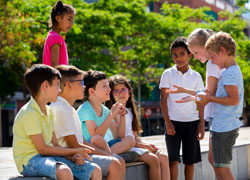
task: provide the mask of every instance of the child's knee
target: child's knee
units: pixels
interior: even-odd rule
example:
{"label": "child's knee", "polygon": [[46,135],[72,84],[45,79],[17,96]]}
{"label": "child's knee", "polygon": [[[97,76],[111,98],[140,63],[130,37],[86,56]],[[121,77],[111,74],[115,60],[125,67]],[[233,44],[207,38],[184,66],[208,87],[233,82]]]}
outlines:
{"label": "child's knee", "polygon": [[94,170],[93,171],[92,176],[91,174],[91,179],[96,180],[97,179],[99,179],[97,180],[102,179],[102,171],[100,167],[96,165]]}
{"label": "child's knee", "polygon": [[120,164],[122,169],[125,169],[126,167],[126,162],[125,161],[121,156],[119,160],[118,160]]}
{"label": "child's knee", "polygon": [[159,166],[160,164],[160,162],[158,156],[154,154],[153,153],[150,157],[150,162],[155,166]]}
{"label": "child's knee", "polygon": [[99,144],[105,142],[104,138],[103,137],[99,135],[96,135],[92,137],[91,140],[91,144]]}
{"label": "child's knee", "polygon": [[160,162],[169,163],[169,160],[167,155],[163,154],[160,154],[158,155]]}
{"label": "child's knee", "polygon": [[71,169],[67,166],[62,164],[58,164],[56,167],[56,175],[57,179],[73,179],[73,175]]}
{"label": "child's knee", "polygon": [[109,173],[110,171],[117,172],[121,172],[122,168],[122,164],[120,163],[118,159],[113,159],[111,163],[110,162]]}

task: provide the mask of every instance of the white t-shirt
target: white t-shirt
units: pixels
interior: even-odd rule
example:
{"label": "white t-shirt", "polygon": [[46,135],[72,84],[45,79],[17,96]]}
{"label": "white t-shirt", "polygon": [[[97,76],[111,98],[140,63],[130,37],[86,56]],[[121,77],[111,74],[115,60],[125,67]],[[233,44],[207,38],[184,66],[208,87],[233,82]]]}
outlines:
{"label": "white t-shirt", "polygon": [[58,140],[59,145],[61,145],[63,147],[68,147],[68,146],[64,138],[65,136],[74,135],[75,135],[78,141],[78,142],[83,143],[83,139],[82,132],[81,123],[76,110],[69,104],[67,100],[60,96],[58,96],[58,98],[56,102],[51,104],[50,106],[53,112],[54,117],[55,129],[56,136]]}
{"label": "white t-shirt", "polygon": [[130,109],[126,108],[127,113],[125,117],[126,121],[126,124],[125,137],[130,136],[134,138],[135,138],[133,132],[132,127],[133,115],[130,108],[128,108]]}
{"label": "white t-shirt", "polygon": [[[222,73],[225,69],[219,69],[219,68],[215,63],[214,65],[210,59],[207,63],[206,68],[206,89],[208,85],[208,77],[212,76],[218,79],[219,81],[220,77],[221,79]],[[204,117],[206,120],[210,120],[207,118],[213,118],[214,110],[215,103],[209,102],[211,103],[208,103],[205,107],[204,113]]]}
{"label": "white t-shirt", "polygon": [[[172,85],[176,85],[184,87],[190,89],[198,90],[199,89],[204,89],[204,86],[202,78],[200,74],[189,67],[189,68],[187,72],[183,74],[179,71],[177,69],[175,64],[173,67],[165,70],[162,75],[160,83],[159,88],[166,88],[175,89]],[[189,94],[183,93],[177,93],[175,94],[169,94],[167,99],[168,113],[170,119],[175,121],[184,122],[189,122],[194,121],[199,119],[196,103],[192,101],[185,103],[176,103],[175,101],[187,96],[189,96]]]}
{"label": "white t-shirt", "polygon": [[[130,136],[132,136],[135,140],[135,137],[133,133],[132,127],[133,115],[130,108],[126,108],[127,113],[125,117],[126,123],[125,137]],[[143,155],[145,153],[150,151],[147,149],[146,149],[135,147],[132,148],[128,151],[134,151],[138,153],[139,155]]]}

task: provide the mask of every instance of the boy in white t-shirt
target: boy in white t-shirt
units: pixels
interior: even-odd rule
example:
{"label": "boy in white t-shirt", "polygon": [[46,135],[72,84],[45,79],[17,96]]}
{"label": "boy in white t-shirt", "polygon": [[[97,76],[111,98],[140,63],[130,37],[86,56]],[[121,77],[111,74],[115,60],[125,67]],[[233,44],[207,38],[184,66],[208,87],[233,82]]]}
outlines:
{"label": "boy in white t-shirt", "polygon": [[198,107],[200,110],[198,114],[197,109],[196,103],[192,101],[185,103],[175,103],[180,99],[188,95],[186,93],[172,94],[167,94],[165,90],[174,88],[173,85],[176,85],[196,90],[200,89],[204,89],[203,81],[199,73],[193,70],[189,66],[189,61],[192,55],[188,49],[186,44],[186,40],[184,37],[180,37],[173,41],[170,48],[171,54],[175,64],[174,66],[170,68],[165,70],[162,75],[159,87],[161,90],[161,98],[160,102],[163,115],[165,121],[166,129],[166,142],[168,151],[170,166],[170,170],[171,180],[178,180],[178,165],[180,161],[180,148],[182,142],[182,158],[185,165],[185,179],[193,179],[194,175],[194,163],[201,162],[200,146],[199,142],[204,136],[204,127],[203,108]]}
{"label": "boy in white t-shirt", "polygon": [[[66,147],[77,148],[82,147],[91,149],[90,157],[92,158],[94,163],[95,163],[100,167],[102,172],[102,176],[108,179],[116,179],[122,175],[121,171],[124,165],[120,164],[119,160],[117,158],[113,157],[107,144],[105,149],[100,149],[89,143],[84,140],[82,133],[81,123],[76,110],[74,109],[73,104],[76,100],[83,99],[84,95],[84,90],[85,88],[83,78],[84,72],[73,66],[60,65],[55,68],[61,73],[62,77],[60,81],[61,83],[60,88],[62,89],[56,102],[51,104],[51,108],[54,114],[55,130],[58,141],[61,146]],[[103,138],[99,136],[95,136],[96,139]],[[105,147],[104,143],[103,147]]]}

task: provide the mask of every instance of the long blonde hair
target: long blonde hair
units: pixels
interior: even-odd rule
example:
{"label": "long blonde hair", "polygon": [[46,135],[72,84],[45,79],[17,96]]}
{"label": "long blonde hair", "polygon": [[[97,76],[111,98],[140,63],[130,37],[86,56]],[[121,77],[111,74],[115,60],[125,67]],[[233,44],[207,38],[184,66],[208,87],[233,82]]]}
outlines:
{"label": "long blonde hair", "polygon": [[187,41],[187,45],[190,46],[194,46],[205,47],[206,42],[210,36],[211,36],[215,33],[212,30],[208,29],[207,29],[198,28],[191,32],[192,33],[188,36]]}

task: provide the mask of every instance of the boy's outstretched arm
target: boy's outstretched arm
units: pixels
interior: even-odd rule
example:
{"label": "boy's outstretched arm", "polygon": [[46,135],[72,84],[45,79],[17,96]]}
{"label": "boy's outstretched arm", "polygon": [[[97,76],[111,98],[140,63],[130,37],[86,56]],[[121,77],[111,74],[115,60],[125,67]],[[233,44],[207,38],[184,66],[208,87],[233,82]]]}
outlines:
{"label": "boy's outstretched arm", "polygon": [[196,90],[188,89],[180,86],[174,85],[172,86],[176,88],[177,89],[172,89],[166,88],[165,92],[168,93],[172,94],[179,93],[185,93],[195,96],[196,94]]}
{"label": "boy's outstretched arm", "polygon": [[78,141],[75,135],[68,135],[70,136],[65,136],[64,138],[67,144],[70,148],[85,148],[90,150],[92,151],[88,154],[93,154],[104,155],[108,156],[111,154],[108,154],[108,153],[93,145],[86,142],[87,141],[83,142],[86,144],[83,144],[79,142]]}
{"label": "boy's outstretched arm", "polygon": [[161,88],[160,103],[161,108],[165,123],[166,127],[166,133],[169,135],[175,135],[176,132],[175,131],[174,125],[171,122],[168,115],[168,108],[167,103],[168,93],[167,95],[166,90],[169,88]]}
{"label": "boy's outstretched arm", "polygon": [[73,149],[69,148],[64,148],[60,147],[56,139],[55,133],[53,131],[52,140],[53,141],[51,141],[54,146],[48,146],[45,142],[42,134],[40,134],[30,135],[30,137],[37,150],[41,155],[58,156],[71,156],[78,153],[83,155],[84,157],[88,157],[91,161],[91,158],[86,154],[90,153],[90,150],[83,148],[77,148]]}
{"label": "boy's outstretched arm", "polygon": [[208,95],[199,95],[199,97],[201,97],[200,103],[205,104],[209,103],[207,102],[212,102],[228,106],[235,106],[239,104],[239,96],[238,87],[234,85],[224,85],[225,89],[228,95],[229,96],[221,97],[216,97],[212,95],[206,94]]}

